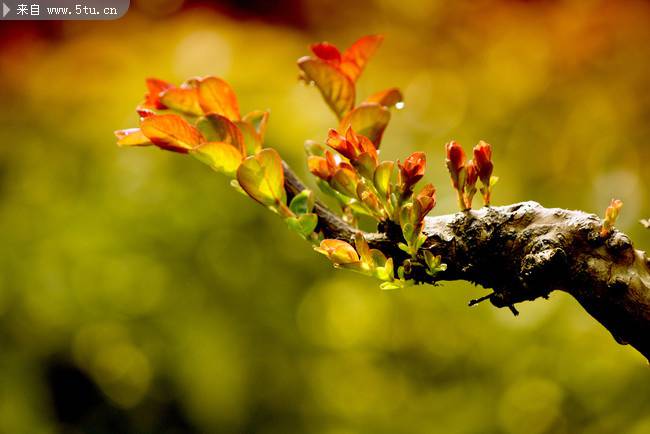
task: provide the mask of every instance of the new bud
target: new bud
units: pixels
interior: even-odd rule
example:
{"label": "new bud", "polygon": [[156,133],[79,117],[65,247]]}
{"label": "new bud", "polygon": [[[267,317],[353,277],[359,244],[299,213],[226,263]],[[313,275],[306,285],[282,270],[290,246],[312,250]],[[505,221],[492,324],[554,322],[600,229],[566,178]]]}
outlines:
{"label": "new bud", "polygon": [[473,160],[469,160],[466,165],[467,173],[467,178],[464,193],[464,197],[465,205],[466,209],[471,209],[472,205],[473,198],[477,190],[476,185],[478,178],[478,170]]}
{"label": "new bud", "polygon": [[473,148],[474,160],[479,177],[484,186],[489,186],[493,170],[493,164],[491,160],[492,152],[491,145],[481,140],[478,145]]}
{"label": "new bud", "polygon": [[613,229],[621,209],[623,205],[623,201],[616,199],[612,199],[610,205],[606,210],[602,228],[600,233],[601,237],[605,237],[611,233]]}
{"label": "new bud", "polygon": [[400,178],[402,189],[405,195],[409,195],[412,190],[412,187],[424,176],[426,165],[426,155],[421,152],[416,152],[406,158],[403,164],[398,162],[398,164],[400,171]]}
{"label": "new bud", "polygon": [[463,192],[464,192],[467,176],[467,171],[465,165],[465,154],[461,146],[455,141],[451,141],[446,146],[446,164],[451,177],[452,184],[457,193],[459,206],[461,210],[465,210],[466,208]]}

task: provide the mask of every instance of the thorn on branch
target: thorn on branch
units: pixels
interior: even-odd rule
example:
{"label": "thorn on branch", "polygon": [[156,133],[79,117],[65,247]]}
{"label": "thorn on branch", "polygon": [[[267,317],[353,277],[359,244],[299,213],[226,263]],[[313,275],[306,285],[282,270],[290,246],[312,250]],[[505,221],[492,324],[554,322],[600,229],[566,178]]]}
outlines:
{"label": "thorn on branch", "polygon": [[514,305],[509,305],[508,307],[514,316],[518,316],[519,315],[519,311],[516,309]]}

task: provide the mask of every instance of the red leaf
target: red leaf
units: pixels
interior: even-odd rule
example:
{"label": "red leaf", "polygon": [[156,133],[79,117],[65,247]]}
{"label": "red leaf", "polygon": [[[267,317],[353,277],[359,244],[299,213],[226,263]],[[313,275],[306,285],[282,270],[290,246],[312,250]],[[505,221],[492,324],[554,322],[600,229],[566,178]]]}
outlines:
{"label": "red leaf", "polygon": [[356,81],[360,76],[368,61],[377,49],[383,40],[383,36],[379,35],[369,35],[361,38],[351,45],[342,55],[341,68],[344,72],[352,81]]}
{"label": "red leaf", "polygon": [[322,42],[320,43],[312,44],[310,47],[311,51],[320,59],[338,66],[341,61],[341,54],[338,48],[334,45],[327,42]]}

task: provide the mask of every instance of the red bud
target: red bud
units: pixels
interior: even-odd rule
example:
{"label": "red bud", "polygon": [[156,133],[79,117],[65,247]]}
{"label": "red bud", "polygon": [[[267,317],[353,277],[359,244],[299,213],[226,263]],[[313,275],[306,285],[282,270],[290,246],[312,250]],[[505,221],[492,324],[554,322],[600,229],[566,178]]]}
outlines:
{"label": "red bud", "polygon": [[478,176],[485,187],[488,187],[490,183],[490,179],[492,175],[493,168],[493,164],[491,160],[492,152],[491,145],[481,140],[479,144],[474,147],[473,151],[475,164],[478,172]]}
{"label": "red bud", "polygon": [[465,154],[461,146],[455,141],[451,141],[446,146],[447,157],[446,158],[446,163],[451,176],[452,183],[455,189],[462,190],[464,186],[464,177],[461,176],[465,166]]}
{"label": "red bud", "polygon": [[397,162],[400,169],[401,181],[404,187],[404,191],[409,191],[413,185],[414,185],[424,176],[426,165],[426,155],[421,152],[415,152],[406,159],[403,164]]}

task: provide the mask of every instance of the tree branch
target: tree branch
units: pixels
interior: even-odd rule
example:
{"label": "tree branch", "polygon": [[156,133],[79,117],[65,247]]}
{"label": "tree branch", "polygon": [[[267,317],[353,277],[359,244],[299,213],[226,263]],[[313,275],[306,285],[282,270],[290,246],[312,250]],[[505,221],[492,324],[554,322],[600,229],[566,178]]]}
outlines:
{"label": "tree branch", "polygon": [[[603,239],[599,233],[603,223],[599,217],[579,211],[545,208],[534,202],[525,202],[508,206],[491,207],[460,213],[426,218],[424,230],[427,240],[423,247],[436,255],[441,255],[448,268],[432,279],[421,266],[414,266],[406,277],[421,283],[434,283],[439,280],[467,280],[495,291],[484,298],[497,307],[510,307],[516,314],[515,303],[548,296],[551,291],[558,290],[569,293],[622,344],[630,344],[650,360],[650,258],[643,251],[635,250],[628,236],[616,230]],[[364,233],[371,247],[380,250],[399,264],[408,257],[396,245],[403,240],[398,226],[384,225],[381,233]],[[349,225],[318,201],[314,211],[319,217],[319,228],[327,238],[336,238],[351,242],[357,229]],[[290,197],[306,188],[285,163],[285,186]]]}

